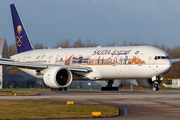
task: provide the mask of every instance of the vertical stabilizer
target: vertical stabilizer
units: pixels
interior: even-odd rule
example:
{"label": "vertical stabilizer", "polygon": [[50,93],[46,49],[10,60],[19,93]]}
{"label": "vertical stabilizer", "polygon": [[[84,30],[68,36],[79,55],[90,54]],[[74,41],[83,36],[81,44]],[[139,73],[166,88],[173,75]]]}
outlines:
{"label": "vertical stabilizer", "polygon": [[29,40],[24,27],[20,17],[19,17],[18,13],[14,4],[12,4],[10,5],[12,18],[14,30],[16,43],[17,48],[18,52],[19,53],[31,50],[33,50],[31,43]]}

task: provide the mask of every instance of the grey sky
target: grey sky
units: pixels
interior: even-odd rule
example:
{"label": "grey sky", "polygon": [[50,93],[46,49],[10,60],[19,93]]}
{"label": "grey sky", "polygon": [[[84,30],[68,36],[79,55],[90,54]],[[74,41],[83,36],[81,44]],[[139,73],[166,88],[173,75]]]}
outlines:
{"label": "grey sky", "polygon": [[104,46],[112,41],[117,41],[119,45],[124,39],[132,41],[136,41],[139,37],[145,43],[153,44],[153,43],[157,42],[160,44],[164,44],[169,47],[173,46],[180,45],[180,6],[180,0],[0,0],[0,38],[6,38],[9,45],[15,42],[14,34],[11,17],[10,8],[10,4],[14,3],[15,4],[23,22],[29,37],[33,41],[38,41],[42,43],[46,46],[54,47],[58,41],[71,38],[71,41],[74,41],[80,38],[84,41],[88,39],[94,41],[100,45]]}

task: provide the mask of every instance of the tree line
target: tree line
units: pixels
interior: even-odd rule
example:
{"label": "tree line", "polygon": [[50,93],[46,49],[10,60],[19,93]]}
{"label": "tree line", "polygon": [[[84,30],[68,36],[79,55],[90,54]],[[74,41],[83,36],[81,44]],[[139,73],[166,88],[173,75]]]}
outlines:
{"label": "tree line", "polygon": [[[151,44],[153,45],[145,43],[142,41],[140,41],[140,38],[135,40],[137,41],[133,41],[135,42],[125,39],[119,44],[117,43],[120,41],[112,41],[106,44],[107,48],[109,46],[142,46],[144,45],[153,46],[161,49],[167,53],[168,53],[171,58],[171,59],[176,58],[180,58],[180,46],[168,47],[165,45],[157,43],[158,42]],[[70,48],[87,47],[94,47],[99,46],[99,44],[90,40],[83,41],[80,39],[77,40],[73,42],[69,39],[64,39],[66,40],[58,41],[54,47],[57,48],[61,47],[62,48]],[[165,76],[166,80],[168,78],[180,78],[180,63],[174,63],[172,66],[172,67],[171,71],[167,74]],[[11,56],[15,54],[17,54],[16,44],[15,43],[13,44],[8,46],[9,50],[9,56]],[[34,42],[32,44],[35,50],[36,49],[47,49],[47,46],[45,46],[41,43],[38,41]],[[14,70],[10,70],[10,73],[17,73],[22,72],[14,68]]]}

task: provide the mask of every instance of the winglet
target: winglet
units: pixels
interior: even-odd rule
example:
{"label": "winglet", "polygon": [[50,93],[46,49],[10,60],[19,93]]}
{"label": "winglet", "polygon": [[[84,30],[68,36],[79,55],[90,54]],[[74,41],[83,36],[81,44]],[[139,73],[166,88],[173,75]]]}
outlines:
{"label": "winglet", "polygon": [[10,5],[12,18],[14,28],[14,32],[15,36],[16,44],[18,52],[19,53],[31,50],[33,50],[33,48],[30,41],[29,40],[24,27],[20,17],[18,14],[18,13],[14,4],[12,4]]}

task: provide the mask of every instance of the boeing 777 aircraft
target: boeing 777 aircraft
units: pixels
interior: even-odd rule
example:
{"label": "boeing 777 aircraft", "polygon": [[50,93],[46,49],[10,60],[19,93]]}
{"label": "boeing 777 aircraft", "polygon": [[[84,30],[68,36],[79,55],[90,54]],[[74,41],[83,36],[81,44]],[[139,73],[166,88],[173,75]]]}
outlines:
{"label": "boeing 777 aircraft", "polygon": [[35,77],[43,79],[46,85],[50,87],[52,91],[53,90],[59,90],[67,87],[71,84],[72,80],[106,80],[108,84],[107,86],[102,88],[102,90],[119,89],[117,88],[112,88],[113,80],[118,79],[136,79],[139,84],[145,87],[151,87],[153,91],[159,90],[159,86],[163,83],[164,79],[164,75],[169,72],[173,64],[171,63],[180,62],[180,59],[170,59],[169,55],[165,52],[160,49],[154,47],[148,46],[109,47],[102,47],[80,48],[69,48],[47,49],[42,49],[34,50],[29,40],[24,27],[19,16],[14,4],[10,5],[11,10],[12,18],[14,29],[15,38],[18,52],[18,54],[11,56],[10,59],[0,58],[0,65],[5,65],[17,67],[23,71]]}

